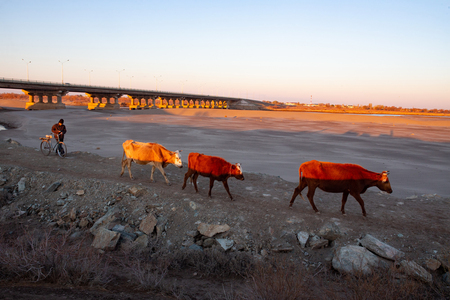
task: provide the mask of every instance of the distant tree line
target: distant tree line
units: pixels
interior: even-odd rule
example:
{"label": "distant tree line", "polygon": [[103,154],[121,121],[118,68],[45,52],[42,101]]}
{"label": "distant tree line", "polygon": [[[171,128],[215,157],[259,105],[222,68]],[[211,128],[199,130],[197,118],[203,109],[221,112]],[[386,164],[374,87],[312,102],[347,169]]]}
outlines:
{"label": "distant tree line", "polygon": [[393,106],[375,105],[377,106],[367,105],[344,105],[325,103],[312,104],[302,103],[289,103],[287,104],[282,102],[276,101],[262,101],[271,105],[271,109],[278,110],[286,110],[309,111],[318,111],[341,112],[363,112],[367,113],[376,112],[387,112],[410,113],[419,113],[442,114],[450,114],[450,110],[441,109],[411,108],[406,108]]}

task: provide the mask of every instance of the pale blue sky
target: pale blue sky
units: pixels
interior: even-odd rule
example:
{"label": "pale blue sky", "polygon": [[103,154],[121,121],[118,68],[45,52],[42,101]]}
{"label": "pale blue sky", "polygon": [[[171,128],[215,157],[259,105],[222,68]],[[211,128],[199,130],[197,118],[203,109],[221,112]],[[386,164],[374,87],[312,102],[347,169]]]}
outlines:
{"label": "pale blue sky", "polygon": [[314,103],[394,105],[403,107],[450,108],[450,1],[255,1],[94,1],[40,1],[0,0],[0,77],[19,79],[27,79],[27,65],[22,59],[32,62],[28,66],[30,80],[61,82],[61,59],[64,63],[64,82],[88,85],[90,69],[91,85],[118,86],[120,69],[120,83],[122,87],[166,90],[249,98],[259,100],[309,102],[312,94]]}

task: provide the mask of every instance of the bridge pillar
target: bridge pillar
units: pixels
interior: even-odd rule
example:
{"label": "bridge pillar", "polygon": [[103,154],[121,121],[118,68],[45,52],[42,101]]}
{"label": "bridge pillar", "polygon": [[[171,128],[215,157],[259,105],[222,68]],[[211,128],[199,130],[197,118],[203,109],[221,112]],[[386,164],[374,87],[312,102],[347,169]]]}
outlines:
{"label": "bridge pillar", "polygon": [[[97,110],[101,109],[108,110],[113,110],[120,109],[120,105],[118,102],[119,97],[120,98],[121,94],[92,94],[86,93],[90,99],[90,103],[88,105],[88,109],[91,110]],[[106,98],[106,103],[103,103],[101,99]],[[95,98],[98,98],[99,103],[95,103]],[[114,99],[114,104],[111,100],[111,98]]]}
{"label": "bridge pillar", "polygon": [[[29,96],[29,100],[24,107],[28,110],[37,110],[58,109],[66,109],[65,104],[62,103],[62,96],[68,93],[65,91],[41,91],[23,90],[23,92]],[[52,96],[57,96],[57,103],[52,102]],[[45,95],[47,98],[47,102],[43,102],[43,98]],[[35,102],[35,96],[38,96],[38,100],[39,101]]]}

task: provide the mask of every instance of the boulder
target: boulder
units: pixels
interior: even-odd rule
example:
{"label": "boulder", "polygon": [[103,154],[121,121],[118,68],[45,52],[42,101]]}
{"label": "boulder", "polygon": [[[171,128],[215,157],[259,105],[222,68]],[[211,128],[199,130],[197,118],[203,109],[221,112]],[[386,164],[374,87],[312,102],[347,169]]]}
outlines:
{"label": "boulder", "polygon": [[154,215],[150,213],[141,223],[138,229],[148,235],[152,234],[158,221]]}
{"label": "boulder", "polygon": [[321,227],[321,228],[317,234],[319,236],[323,238],[328,240],[333,241],[342,236],[340,229],[335,223],[328,223]]}
{"label": "boulder", "polygon": [[366,234],[360,241],[359,243],[364,247],[381,257],[391,260],[395,261],[400,259],[406,255],[403,252],[398,250],[393,247],[382,242],[377,239],[369,234]]}
{"label": "boulder", "polygon": [[339,247],[335,252],[335,254],[332,260],[332,267],[341,273],[356,274],[363,274],[367,275],[371,273],[374,268],[380,267],[384,268],[388,268],[390,264],[386,261],[380,258],[365,248],[360,246],[348,245],[350,246]]}
{"label": "boulder", "polygon": [[405,274],[411,277],[422,281],[428,283],[432,283],[432,275],[428,272],[422,267],[416,263],[412,261],[408,261],[404,260],[400,262],[400,266],[399,270]]}
{"label": "boulder", "polygon": [[111,251],[115,249],[121,234],[116,232],[111,231],[103,227],[100,227],[96,232],[94,240],[92,244],[94,248],[103,250],[107,251]]}
{"label": "boulder", "polygon": [[217,234],[220,233],[228,231],[231,228],[227,225],[216,225],[212,224],[200,223],[198,226],[197,230],[203,235],[208,237],[212,237]]}
{"label": "boulder", "polygon": [[302,248],[306,248],[307,243],[309,239],[309,233],[307,232],[302,231],[297,234],[297,238]]}

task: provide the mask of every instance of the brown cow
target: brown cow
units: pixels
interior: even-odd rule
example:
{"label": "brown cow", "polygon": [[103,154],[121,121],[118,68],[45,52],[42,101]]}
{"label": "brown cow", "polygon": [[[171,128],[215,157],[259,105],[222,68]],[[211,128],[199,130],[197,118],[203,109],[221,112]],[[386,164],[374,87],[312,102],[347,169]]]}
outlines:
{"label": "brown cow", "polygon": [[352,164],[344,164],[325,162],[321,162],[313,160],[301,165],[299,169],[299,185],[295,189],[289,207],[292,207],[294,201],[298,194],[306,201],[303,197],[301,193],[304,188],[308,185],[308,191],[307,196],[312,207],[317,214],[319,212],[314,203],[313,199],[316,188],[319,188],[326,192],[337,193],[343,192],[341,212],[345,215],[344,207],[349,194],[353,196],[358,202],[362,209],[363,216],[367,216],[364,206],[364,202],[360,195],[366,191],[369,187],[375,186],[385,192],[392,193],[391,186],[388,177],[388,172],[376,173],[367,170],[358,165]]}
{"label": "brown cow", "polygon": [[244,178],[240,164],[231,164],[222,158],[214,156],[209,156],[197,153],[190,153],[188,157],[188,170],[184,177],[184,182],[182,188],[183,190],[186,186],[186,182],[188,178],[191,178],[191,182],[193,182],[196,192],[198,192],[197,181],[198,176],[201,175],[210,178],[210,187],[208,195],[211,197],[211,191],[215,180],[222,182],[231,200],[234,200],[228,188],[227,179],[233,177],[240,180],[244,180]]}
{"label": "brown cow", "polygon": [[155,168],[158,168],[164,177],[167,184],[171,185],[163,169],[169,164],[173,164],[182,169],[182,162],[180,154],[181,151],[177,151],[173,152],[168,150],[164,147],[156,143],[144,143],[131,140],[128,140],[123,143],[123,149],[124,149],[122,161],[122,168],[120,176],[124,174],[125,165],[127,165],[129,173],[131,179],[133,179],[131,172],[131,162],[143,165],[149,164],[152,165],[151,178],[151,182],[154,181],[153,177]]}

